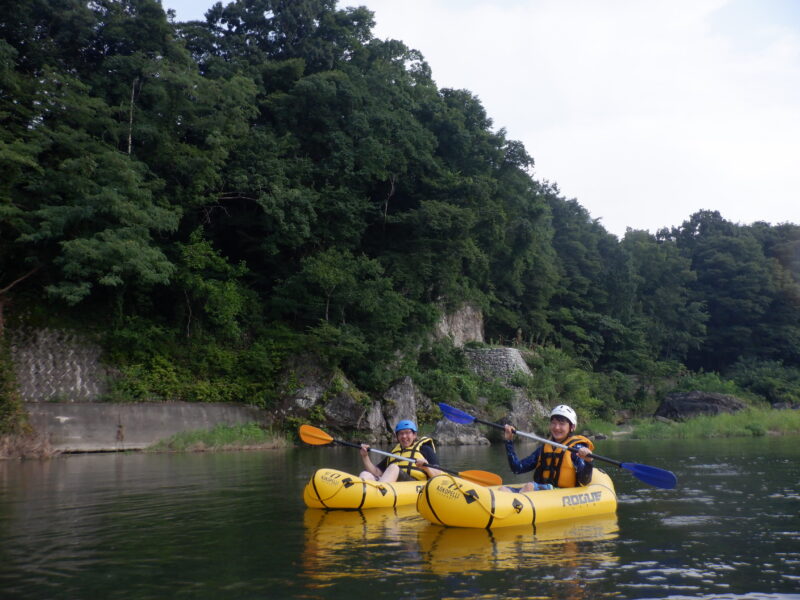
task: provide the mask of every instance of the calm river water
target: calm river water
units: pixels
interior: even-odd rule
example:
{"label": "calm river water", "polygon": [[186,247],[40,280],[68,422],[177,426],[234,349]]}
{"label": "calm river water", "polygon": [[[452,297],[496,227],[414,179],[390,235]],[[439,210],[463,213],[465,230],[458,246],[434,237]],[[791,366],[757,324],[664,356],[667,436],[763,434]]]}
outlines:
{"label": "calm river water", "polygon": [[[271,452],[174,455],[112,454],[64,456],[48,461],[0,461],[0,599],[204,599],[357,598],[703,598],[800,600],[800,439],[787,437],[703,442],[598,442],[598,454],[673,470],[679,478],[679,489],[666,491],[646,486],[626,471],[609,466],[620,500],[617,516],[544,528],[477,531],[439,528],[419,519],[413,510],[326,513],[305,508],[301,498],[302,486],[316,467],[328,466],[354,472],[361,463],[354,449],[305,447]],[[501,445],[488,448],[441,447],[441,463],[453,469],[478,468],[497,472],[511,482]]]}

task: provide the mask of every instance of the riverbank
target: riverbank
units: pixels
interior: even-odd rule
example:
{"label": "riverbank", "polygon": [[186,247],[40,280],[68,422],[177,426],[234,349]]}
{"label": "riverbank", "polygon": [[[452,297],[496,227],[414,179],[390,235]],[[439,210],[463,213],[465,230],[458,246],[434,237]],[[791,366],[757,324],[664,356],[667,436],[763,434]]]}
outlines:
{"label": "riverbank", "polygon": [[[800,410],[749,409],[739,413],[697,417],[684,422],[671,422],[651,419],[634,421],[631,426],[621,430],[609,422],[601,427],[608,432],[603,434],[613,437],[625,436],[631,439],[694,439],[736,437],[757,437],[765,435],[800,435]],[[177,434],[147,449],[152,452],[181,452],[273,449],[287,447],[293,443],[288,432],[282,433],[262,429],[255,423],[236,426],[220,426],[208,431],[194,431]],[[597,421],[590,426],[598,426]],[[595,435],[601,431],[592,431]]]}
{"label": "riverbank", "polygon": [[[751,408],[738,413],[696,417],[683,422],[649,419],[635,419],[621,427],[610,422],[594,421],[587,422],[585,431],[591,436],[619,437],[623,436],[632,439],[694,439],[773,436],[778,435],[800,435],[800,410],[784,409]],[[221,424],[209,429],[198,429],[176,433],[144,447],[135,448],[121,446],[115,450],[139,450],[149,452],[190,452],[268,450],[288,447],[294,443],[290,432],[277,431],[253,422],[229,425]],[[47,436],[28,434],[0,436],[0,459],[37,458],[48,458],[61,454],[63,450],[53,445]]]}
{"label": "riverbank", "polygon": [[[253,422],[237,425],[219,425],[210,429],[197,430],[178,433],[157,442],[145,448],[120,448],[119,451],[138,451],[154,453],[183,452],[259,451],[285,448],[293,444],[285,434],[262,428],[259,424]],[[53,446],[46,436],[33,434],[0,435],[0,459],[45,459],[61,455],[63,451]]]}
{"label": "riverbank", "polygon": [[626,436],[632,439],[697,439],[739,437],[758,437],[768,435],[800,435],[800,410],[792,409],[749,408],[737,413],[728,413],[712,416],[700,416],[680,422],[663,419],[634,419],[622,427],[606,422],[593,421],[586,425],[591,435],[601,434],[610,437]]}
{"label": "riverbank", "polygon": [[145,452],[189,452],[222,451],[268,450],[289,447],[291,443],[285,434],[262,428],[254,422],[240,425],[219,425],[210,430],[201,430],[178,433],[147,448]]}

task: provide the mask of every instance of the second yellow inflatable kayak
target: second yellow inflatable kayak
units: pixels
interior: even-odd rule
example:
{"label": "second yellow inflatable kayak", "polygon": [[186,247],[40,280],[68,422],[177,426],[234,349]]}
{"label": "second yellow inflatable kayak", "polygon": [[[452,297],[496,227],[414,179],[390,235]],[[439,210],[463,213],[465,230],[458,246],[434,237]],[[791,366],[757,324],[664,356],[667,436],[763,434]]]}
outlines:
{"label": "second yellow inflatable kayak", "polygon": [[428,480],[417,501],[417,509],[424,518],[433,523],[447,526],[490,529],[518,525],[535,525],[546,522],[615,513],[617,505],[617,499],[612,480],[605,472],[595,467],[590,485],[574,488],[562,488],[524,493],[501,491],[498,486],[490,487],[478,486],[463,479],[450,475],[440,475]]}
{"label": "second yellow inflatable kayak", "polygon": [[363,480],[354,475],[334,469],[323,468],[316,471],[305,486],[303,496],[306,506],[310,508],[343,509],[355,510],[381,507],[388,508],[414,504],[425,483],[424,481],[409,481],[389,483]]}

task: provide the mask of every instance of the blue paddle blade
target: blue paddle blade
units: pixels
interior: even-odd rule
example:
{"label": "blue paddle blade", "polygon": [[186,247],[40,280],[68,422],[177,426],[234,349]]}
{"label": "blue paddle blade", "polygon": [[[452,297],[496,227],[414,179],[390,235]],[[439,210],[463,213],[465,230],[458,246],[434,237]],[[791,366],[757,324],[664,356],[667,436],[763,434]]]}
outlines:
{"label": "blue paddle blade", "polygon": [[620,467],[630,471],[636,477],[640,480],[653,486],[665,489],[674,489],[677,484],[677,478],[672,472],[654,467],[636,463],[621,463]]}
{"label": "blue paddle blade", "polygon": [[446,418],[456,423],[463,424],[473,424],[476,418],[456,408],[443,403],[437,403]]}

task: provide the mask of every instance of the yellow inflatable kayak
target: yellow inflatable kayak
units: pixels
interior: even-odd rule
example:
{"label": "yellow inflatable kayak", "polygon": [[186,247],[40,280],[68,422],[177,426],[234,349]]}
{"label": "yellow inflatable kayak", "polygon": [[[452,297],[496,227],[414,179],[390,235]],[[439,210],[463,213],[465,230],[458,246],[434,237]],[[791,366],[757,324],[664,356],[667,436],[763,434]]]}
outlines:
{"label": "yellow inflatable kayak", "polygon": [[355,510],[380,507],[389,508],[400,506],[413,505],[424,486],[425,481],[407,481],[390,483],[364,480],[354,475],[334,469],[323,468],[317,470],[311,477],[304,489],[303,496],[306,506],[310,508],[341,509]]}
{"label": "yellow inflatable kayak", "polygon": [[519,525],[537,525],[547,522],[616,513],[617,499],[612,480],[605,472],[595,467],[590,485],[574,488],[564,488],[523,493],[500,491],[499,486],[482,487],[451,475],[440,475],[428,480],[417,501],[417,509],[424,518],[433,523],[447,526],[491,529]]}

